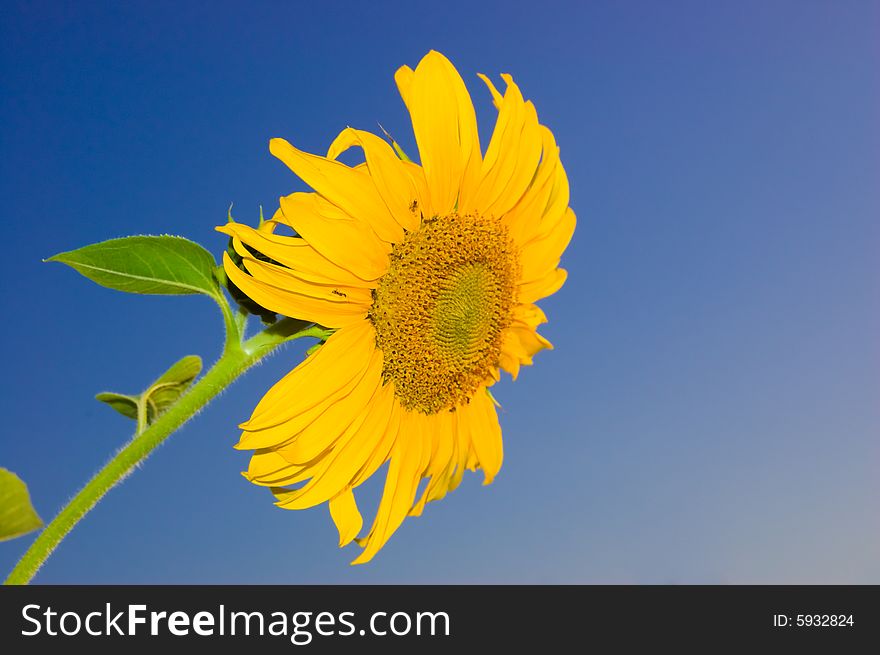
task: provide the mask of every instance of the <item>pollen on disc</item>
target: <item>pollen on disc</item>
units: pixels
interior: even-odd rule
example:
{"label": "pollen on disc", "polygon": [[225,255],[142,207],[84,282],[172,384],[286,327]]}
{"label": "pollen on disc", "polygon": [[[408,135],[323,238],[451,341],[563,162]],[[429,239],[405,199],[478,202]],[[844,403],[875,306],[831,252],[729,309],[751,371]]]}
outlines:
{"label": "pollen on disc", "polygon": [[514,305],[519,264],[515,248],[505,226],[498,219],[471,214],[424,218],[420,230],[407,234],[404,241],[393,246],[390,269],[377,286],[369,316],[376,329],[377,343],[383,354],[383,379],[394,382],[399,401],[407,409],[432,414],[465,403],[498,366],[503,330],[509,326]]}

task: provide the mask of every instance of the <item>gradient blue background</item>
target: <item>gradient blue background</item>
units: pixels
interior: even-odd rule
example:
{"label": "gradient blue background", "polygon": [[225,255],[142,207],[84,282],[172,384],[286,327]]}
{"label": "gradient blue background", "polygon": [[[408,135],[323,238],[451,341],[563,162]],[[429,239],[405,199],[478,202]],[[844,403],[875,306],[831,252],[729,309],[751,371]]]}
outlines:
{"label": "gradient blue background", "polygon": [[[288,348],[251,372],[163,446],[76,528],[35,580],[44,583],[348,583],[373,582],[880,583],[880,387],[878,227],[880,164],[879,6],[872,2],[693,2],[305,3],[3,3],[0,192],[3,214],[2,295],[4,308],[1,463],[26,479],[42,517],[49,519],[129,436],[131,424],[92,398],[101,389],[136,392],[176,358],[194,352],[212,361],[221,343],[220,316],[207,298],[131,296],[97,287],[61,265],[43,264],[40,258],[107,238],[139,233],[182,233],[219,253],[225,242],[214,230],[232,201],[242,222],[304,185],[267,152],[268,138],[281,135],[306,150],[321,152],[346,124],[373,130],[379,120],[412,152],[412,135],[391,75],[433,47],[450,56],[472,91],[485,144],[495,116],[477,73],[511,72],[557,137],[570,179],[579,228],[562,262],[571,274],[564,290],[542,303],[551,320],[544,331],[557,348],[499,388],[506,453],[502,474],[490,488],[470,473],[459,490],[404,525],[369,566],[349,567],[355,547],[340,552],[326,507],[293,513],[273,507],[270,494],[239,477],[248,455],[232,449],[238,424],[272,383],[301,360],[304,344]],[[0,543],[0,570],[8,571],[32,538]],[[375,498],[382,475],[366,489]]]}

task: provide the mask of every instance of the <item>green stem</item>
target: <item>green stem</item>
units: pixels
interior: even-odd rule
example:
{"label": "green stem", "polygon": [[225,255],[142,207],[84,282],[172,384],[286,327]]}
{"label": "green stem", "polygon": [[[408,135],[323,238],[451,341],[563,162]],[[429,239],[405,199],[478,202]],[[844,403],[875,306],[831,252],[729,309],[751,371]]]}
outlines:
{"label": "green stem", "polygon": [[225,348],[221,357],[207,373],[184,395],[154,422],[138,434],[110,460],[60,512],[30,546],[6,580],[4,584],[27,584],[66,535],[96,504],[109,490],[126,476],[160,444],[249,368],[287,340],[304,337],[321,337],[326,333],[323,329],[305,322],[287,318],[241,343],[231,312],[224,312],[228,329],[233,326],[233,334],[228,334]]}
{"label": "green stem", "polygon": [[146,400],[143,393],[137,400],[137,414],[135,436],[139,435],[147,428],[147,409]]}
{"label": "green stem", "polygon": [[235,315],[225,297],[219,290],[218,293],[214,298],[218,305],[223,315],[226,338],[225,342],[224,351],[237,348],[240,344],[244,335],[244,331],[246,323],[246,314],[243,319],[239,319],[240,315]]}

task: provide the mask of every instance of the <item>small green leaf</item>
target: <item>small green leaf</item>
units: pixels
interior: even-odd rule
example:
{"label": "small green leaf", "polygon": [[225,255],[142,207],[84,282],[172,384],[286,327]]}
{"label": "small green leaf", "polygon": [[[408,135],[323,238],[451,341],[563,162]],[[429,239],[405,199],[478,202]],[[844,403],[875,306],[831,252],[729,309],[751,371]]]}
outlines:
{"label": "small green leaf", "polygon": [[96,399],[107,404],[121,414],[134,420],[137,420],[138,406],[137,398],[112,392],[103,392],[96,395]]}
{"label": "small green leaf", "polygon": [[202,361],[200,357],[196,355],[190,355],[183,358],[170,367],[163,375],[154,382],[153,386],[172,383],[175,384],[181,384],[187,386],[198,376],[202,369]]}
{"label": "small green leaf", "polygon": [[151,385],[149,389],[142,394],[148,410],[148,423],[152,421],[169,407],[185,392],[202,370],[202,361],[200,357],[192,355],[183,358],[175,364],[164,374]]}
{"label": "small green leaf", "polygon": [[32,505],[26,484],[17,475],[0,466],[0,542],[24,535],[42,526],[43,522],[37,514]]}
{"label": "small green leaf", "polygon": [[139,431],[150,424],[179,399],[191,385],[202,369],[202,360],[199,356],[191,355],[183,358],[174,364],[142,393],[134,396],[110,392],[104,392],[96,395],[96,399],[109,405],[119,413],[138,422]]}
{"label": "small green leaf", "polygon": [[214,269],[217,265],[212,255],[200,245],[182,237],[164,235],[160,236],[133,236],[110,240],[86,246],[76,250],[60,253],[46,260],[60,262],[70,266],[86,277],[103,286],[130,293],[176,295],[202,293],[213,296],[217,296],[218,288],[214,275]]}

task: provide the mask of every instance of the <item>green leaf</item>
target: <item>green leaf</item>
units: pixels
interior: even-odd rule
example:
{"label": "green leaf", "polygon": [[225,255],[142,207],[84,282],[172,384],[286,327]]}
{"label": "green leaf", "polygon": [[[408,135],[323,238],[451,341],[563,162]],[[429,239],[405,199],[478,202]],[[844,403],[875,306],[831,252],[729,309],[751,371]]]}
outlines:
{"label": "green leaf", "polygon": [[32,505],[26,484],[17,475],[0,466],[0,542],[24,535],[42,526],[43,522],[37,514]]}
{"label": "green leaf", "polygon": [[148,412],[148,423],[152,421],[176,402],[179,397],[185,392],[202,370],[202,361],[200,357],[192,355],[183,358],[175,364],[150,386],[142,395],[147,404]]}
{"label": "green leaf", "polygon": [[70,266],[86,277],[102,286],[131,293],[175,295],[202,293],[213,296],[218,295],[218,288],[214,273],[216,263],[213,256],[199,244],[178,236],[163,235],[159,236],[135,236],[113,239],[55,255],[45,260],[60,262]]}
{"label": "green leaf", "polygon": [[184,357],[173,365],[161,376],[154,382],[153,386],[167,384],[183,385],[187,386],[198,376],[202,369],[202,361],[200,357],[196,355],[190,355]]}
{"label": "green leaf", "polygon": [[142,393],[134,396],[111,392],[104,392],[96,395],[96,399],[107,404],[121,414],[139,422],[139,427],[143,428],[150,424],[179,399],[191,385],[202,369],[202,360],[199,356],[191,355],[183,358],[174,364]]}
{"label": "green leaf", "polygon": [[121,414],[134,420],[137,420],[138,408],[138,400],[134,397],[112,392],[103,392],[96,395],[96,399],[107,404]]}

